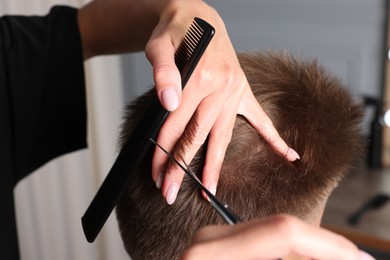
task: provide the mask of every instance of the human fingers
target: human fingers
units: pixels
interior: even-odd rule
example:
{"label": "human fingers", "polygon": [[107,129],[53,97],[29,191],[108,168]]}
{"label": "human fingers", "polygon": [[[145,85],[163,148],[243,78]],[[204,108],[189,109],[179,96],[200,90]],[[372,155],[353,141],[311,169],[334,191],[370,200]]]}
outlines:
{"label": "human fingers", "polygon": [[[192,83],[196,77],[197,70],[195,69],[193,77],[189,79],[187,86],[184,90],[185,95],[182,96],[182,101],[178,109],[170,113],[170,114],[161,128],[157,139],[158,143],[171,153],[175,152],[175,156],[179,155],[181,160],[183,156],[179,153],[174,151],[174,148],[178,146],[177,143],[185,132],[188,123],[193,116],[203,98],[211,93],[209,89],[200,87],[190,87],[191,84],[196,86],[199,82]],[[152,174],[153,178],[156,182],[157,187],[161,189],[163,182],[163,174],[166,169],[165,165],[167,161],[167,157],[160,149],[156,149],[153,156],[152,165]],[[180,180],[184,173],[181,171],[176,171],[178,176],[178,184],[180,184]],[[190,160],[185,162],[190,163]],[[202,63],[201,59],[200,63]]]}
{"label": "human fingers", "polygon": [[[218,117],[211,130],[209,136],[207,144],[207,151],[203,170],[202,179],[203,184],[207,187],[210,192],[215,195],[217,190],[217,185],[222,165],[229,142],[230,143],[232,135],[232,130],[234,126],[236,118],[236,113],[238,105],[241,99],[237,98],[234,100],[228,100],[223,108],[221,112],[221,116]],[[206,194],[203,194],[205,198],[207,198]]]}
{"label": "human fingers", "polygon": [[[203,2],[193,1],[186,3],[179,1],[171,1],[162,13],[159,22],[146,46],[145,53],[153,67],[156,90],[160,101],[165,108],[170,111],[174,111],[169,116],[160,130],[157,141],[161,145],[170,153],[183,133],[188,122],[191,118],[200,102],[208,93],[199,94],[199,90],[196,95],[191,94],[183,99],[182,95],[180,75],[174,63],[174,54],[181,41],[193,18],[197,12],[207,11]],[[163,177],[163,167],[167,160],[167,156],[159,149],[155,149],[152,162],[152,177],[156,184],[161,189]],[[181,106],[179,111],[175,111],[179,105]],[[178,176],[183,176],[182,171]],[[174,95],[178,93],[178,98]]]}
{"label": "human fingers", "polygon": [[174,56],[175,52],[175,47],[172,42],[171,34],[161,31],[161,24],[154,31],[145,48],[145,53],[153,68],[153,73],[155,84],[155,88],[161,104],[166,110],[171,111],[176,110],[180,103],[182,94],[181,85],[181,76],[175,64]]}
{"label": "human fingers", "polygon": [[283,258],[292,253],[298,255],[308,257],[315,259],[337,259],[341,260],[362,259],[373,259],[368,255],[358,250],[356,246],[351,242],[343,237],[324,229],[306,224],[299,220],[291,216],[285,215],[276,215],[263,219],[239,224],[232,226],[212,226],[201,229],[196,235],[191,245],[183,256],[183,259],[218,259],[272,259]]}
{"label": "human fingers", "polygon": [[297,152],[286,144],[285,142],[280,136],[278,132],[274,126],[271,120],[264,111],[259,104],[250,88],[247,88],[245,92],[241,103],[238,110],[238,114],[243,115],[250,123],[263,137],[273,148],[276,151],[285,157],[288,161],[294,161],[301,158],[300,157]]}
{"label": "human fingers", "polygon": [[[199,105],[196,109],[195,115],[187,125],[181,137],[178,139],[173,153],[188,163],[192,160],[195,154],[208,137],[207,154],[203,171],[203,184],[213,193],[215,193],[220,170],[226,149],[230,140],[236,116],[236,112],[241,99],[242,94],[246,84],[245,78],[243,72],[231,73],[232,76],[215,78],[212,73],[208,73],[208,70],[198,70],[191,81],[189,88],[184,89],[184,98],[190,97],[195,104],[200,101]],[[162,187],[162,194],[173,194],[170,192],[172,183],[176,186],[181,183],[183,172],[181,169],[173,164],[173,167],[168,167]],[[186,113],[186,110],[181,107],[174,113]],[[226,86],[224,89],[216,90],[213,85],[222,86]],[[211,82],[205,87],[200,84],[203,82]],[[173,199],[168,201],[173,202],[176,194],[174,194]],[[226,71],[232,69],[227,66]],[[168,121],[164,126],[169,125]]]}
{"label": "human fingers", "polygon": [[[160,21],[151,38],[146,49],[148,57],[154,68],[157,64],[162,64],[161,68],[170,68],[165,65],[171,63],[171,60],[163,55],[163,53],[156,50],[161,46],[160,41],[164,41],[168,47],[170,41],[163,39],[167,35],[171,36],[171,40],[170,44],[176,48],[178,44],[177,39],[181,39],[183,35],[183,28],[188,26],[187,22],[189,17],[199,16],[209,22],[216,28],[217,34],[206,51],[196,69],[190,81],[194,78],[200,78],[196,84],[188,84],[187,88],[196,88],[207,89],[207,91],[199,91],[199,89],[195,89],[187,100],[183,99],[183,103],[179,109],[181,112],[176,111],[171,114],[160,131],[159,139],[159,143],[165,147],[169,152],[173,148],[183,132],[187,123],[195,111],[192,106],[185,106],[186,102],[189,102],[197,107],[209,94],[225,88],[225,84],[213,84],[214,78],[223,78],[230,74],[224,70],[224,64],[233,64],[233,67],[240,68],[236,57],[226,32],[223,22],[215,10],[201,1],[192,1],[185,3],[182,1],[171,1],[171,4],[161,16]],[[153,180],[160,179],[156,176],[161,176],[159,164],[166,160],[161,152],[156,151],[153,158]],[[167,77],[162,69],[163,73],[159,74],[157,69],[154,69],[156,85],[161,102],[165,105],[163,92],[159,89],[166,90],[157,82],[164,82],[158,76]],[[216,120],[215,115],[212,122],[208,120],[209,116],[202,121],[212,123],[204,125],[203,123],[199,124],[200,129],[205,129],[210,130],[212,125]],[[214,107],[220,111],[222,104],[214,103]],[[192,155],[196,145],[190,144]],[[171,56],[173,57],[173,51],[171,48]],[[204,131],[199,131],[199,136]],[[233,63],[229,61],[233,58]],[[159,63],[159,59],[164,62]]]}
{"label": "human fingers", "polygon": [[[173,156],[182,160],[189,164],[196,153],[202,145],[203,145],[221,110],[221,106],[217,103],[223,102],[223,98],[217,98],[210,95],[201,101],[190,121],[186,126],[185,130],[178,140],[173,151]],[[162,194],[170,205],[175,201],[178,190],[177,187],[180,186],[184,173],[177,165],[170,163],[167,168],[164,177],[162,188]],[[211,104],[215,104],[215,109],[210,109]],[[169,126],[169,121],[165,124]]]}
{"label": "human fingers", "polygon": [[[171,33],[174,33],[176,29],[172,29],[173,26],[168,25],[163,22],[158,25],[153,32],[152,35],[145,48],[145,53],[153,68],[153,72],[156,92],[162,105],[166,110],[171,111],[176,110],[180,103],[182,98],[181,79],[180,74],[175,64],[174,57],[175,50],[177,45],[174,41]],[[185,101],[183,107],[184,111],[189,111],[186,116],[179,112],[177,116],[172,116],[168,118],[160,130],[160,134],[157,140],[158,143],[168,151],[171,152],[175,144],[184,131],[185,127],[196,107],[191,102]],[[167,156],[159,149],[155,149],[152,162],[152,177],[156,184],[160,189],[162,185],[162,176],[163,166],[167,160]]]}
{"label": "human fingers", "polygon": [[[172,45],[177,46],[178,35],[183,35],[183,21],[189,22],[187,18],[193,15],[202,17],[216,28],[216,34],[202,58],[183,93],[182,100],[177,110],[170,114],[160,131],[158,141],[167,151],[172,151],[180,139],[186,128],[187,123],[196,111],[199,119],[197,136],[207,136],[208,131],[212,130],[209,143],[204,174],[204,181],[211,183],[216,181],[222,160],[220,154],[224,154],[227,145],[220,142],[216,136],[220,134],[226,136],[230,135],[233,127],[232,120],[238,112],[242,113],[269,142],[282,154],[288,154],[287,158],[292,160],[288,147],[279,136],[269,119],[258,104],[252,94],[231,43],[223,22],[215,10],[200,1],[193,1],[189,4],[184,4],[180,1],[172,1],[179,11],[171,12],[162,19],[152,36],[154,44],[158,47],[158,41],[162,39],[167,42],[163,36],[170,35]],[[176,192],[184,174],[176,168],[177,174],[168,174],[166,179],[162,181],[161,169],[166,160],[166,156],[160,151],[156,150],[153,158],[152,175],[158,186],[163,186],[162,191],[165,197],[170,186],[174,183]],[[206,138],[194,138],[187,146],[183,156],[189,164],[199,145],[199,140]],[[229,97],[233,100],[239,102],[240,106],[234,105],[230,110],[224,107],[229,102],[217,102],[222,97]],[[199,109],[208,107],[209,113],[199,113]],[[211,97],[215,98],[214,102],[204,101]],[[149,57],[154,67],[155,60]],[[249,91],[252,95],[242,95]],[[156,89],[161,85],[156,84]],[[162,54],[156,53],[156,57]],[[148,47],[153,45],[148,43]],[[243,88],[244,84],[248,87]]]}
{"label": "human fingers", "polygon": [[[162,103],[169,111],[177,108],[175,104],[170,110],[165,99],[166,91],[174,93],[169,86],[172,81],[168,79],[166,70],[170,70],[169,64],[174,62],[164,55],[169,52],[160,52],[161,46],[177,46],[177,35],[183,35],[179,25],[188,18],[175,14],[192,13],[196,16],[200,16],[216,27],[217,34],[203,56],[187,87],[191,90],[184,93],[190,98],[184,98],[178,110],[171,113],[161,129],[157,140],[159,144],[172,153],[174,147],[180,148],[180,144],[186,142],[178,142],[185,131],[187,123],[195,112],[199,119],[196,125],[193,138],[187,143],[182,158],[189,164],[195,153],[206,139],[211,129],[213,129],[210,136],[210,151],[207,156],[205,168],[204,181],[209,182],[214,191],[220,168],[227,145],[226,141],[219,145],[223,139],[215,137],[230,136],[237,111],[238,104],[230,107],[234,109],[228,109],[228,114],[220,112],[224,105],[223,98],[232,94],[237,102],[242,94],[242,89],[236,87],[236,94],[232,90],[236,82],[229,82],[229,78],[238,71],[242,80],[246,81],[228,37],[222,21],[217,13],[212,8],[201,2],[192,2],[192,9],[185,8],[179,0],[175,2],[177,10],[181,9],[181,12],[170,12],[170,15],[164,15],[154,32],[146,48],[147,56],[154,68],[154,75],[156,83],[156,89]],[[178,167],[170,167],[163,180],[163,165],[168,159],[158,148],[153,155],[152,176],[158,187],[162,187],[162,193],[170,204],[174,201],[184,174]],[[175,95],[168,95],[176,101]],[[172,57],[174,52],[172,48],[170,52]],[[229,67],[235,68],[229,71]],[[195,79],[196,83],[191,83]]]}

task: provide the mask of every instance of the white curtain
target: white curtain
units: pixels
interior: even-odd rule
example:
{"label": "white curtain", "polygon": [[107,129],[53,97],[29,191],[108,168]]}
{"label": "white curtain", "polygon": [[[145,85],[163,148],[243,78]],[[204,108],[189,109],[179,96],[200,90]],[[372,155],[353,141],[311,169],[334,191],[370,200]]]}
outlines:
{"label": "white curtain", "polygon": [[[81,259],[85,260],[108,259],[116,260],[129,259],[123,248],[113,213],[94,243],[90,245],[84,237],[80,219],[110,168],[116,156],[116,142],[124,99],[122,92],[122,60],[117,56],[105,56],[90,60],[85,65],[87,83],[89,132],[88,137],[89,148],[63,156],[50,162],[19,183],[15,189],[18,232],[22,260],[76,260]],[[0,14],[45,15],[52,6],[58,4],[79,7],[89,1],[83,0],[36,0],[32,1],[18,0],[0,0]]]}

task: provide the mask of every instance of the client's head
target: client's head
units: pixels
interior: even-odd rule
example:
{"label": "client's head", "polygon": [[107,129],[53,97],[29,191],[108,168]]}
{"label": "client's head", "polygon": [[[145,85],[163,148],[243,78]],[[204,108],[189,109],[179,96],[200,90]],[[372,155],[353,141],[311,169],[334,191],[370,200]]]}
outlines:
{"label": "client's head", "polygon": [[[245,221],[279,213],[287,213],[298,217],[310,223],[319,224],[326,201],[331,192],[361,154],[364,139],[360,131],[362,108],[341,85],[340,81],[330,75],[315,61],[302,61],[285,52],[281,53],[247,53],[239,55],[239,60],[251,86],[253,93],[287,144],[299,153],[301,160],[293,163],[287,161],[282,155],[275,153],[267,143],[242,116],[237,116],[231,142],[228,147],[220,175],[218,186],[217,197],[226,204]],[[121,233],[125,247],[132,259],[178,259],[189,244],[193,235],[199,228],[209,224],[224,224],[223,220],[203,197],[200,191],[191,180],[185,177],[175,203],[168,206],[151,178],[151,160],[149,156],[142,164],[141,170],[136,174],[117,207],[117,216]],[[149,92],[128,106],[122,134],[122,144],[127,137],[151,92]],[[202,171],[206,146],[200,150],[191,164],[191,168],[200,175]]]}

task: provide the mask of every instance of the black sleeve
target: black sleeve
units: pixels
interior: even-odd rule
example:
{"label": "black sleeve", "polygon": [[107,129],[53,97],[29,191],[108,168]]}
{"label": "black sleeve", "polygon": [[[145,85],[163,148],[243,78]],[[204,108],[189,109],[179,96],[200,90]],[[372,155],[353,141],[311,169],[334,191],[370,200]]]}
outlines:
{"label": "black sleeve", "polygon": [[1,207],[0,222],[0,259],[19,259],[14,207],[13,189],[18,181],[43,164],[56,156],[78,149],[86,147],[86,112],[83,61],[77,21],[77,10],[69,7],[54,7],[46,17],[0,16],[0,203]]}
{"label": "black sleeve", "polygon": [[[4,109],[9,113],[10,120],[9,124],[12,143],[12,155],[14,178],[14,184],[29,173],[56,156],[82,148],[86,147],[86,113],[83,62],[80,39],[77,21],[77,10],[69,7],[54,7],[46,17],[5,16],[0,20],[1,40],[0,68],[5,75],[1,75],[1,88],[5,87],[6,94],[0,98],[5,99],[8,106]],[[0,124],[5,123],[0,115]]]}

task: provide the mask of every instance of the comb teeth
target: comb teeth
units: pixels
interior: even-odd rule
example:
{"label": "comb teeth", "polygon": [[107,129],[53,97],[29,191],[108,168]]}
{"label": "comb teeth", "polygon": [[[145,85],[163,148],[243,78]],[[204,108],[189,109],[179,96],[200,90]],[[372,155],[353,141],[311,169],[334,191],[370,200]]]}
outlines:
{"label": "comb teeth", "polygon": [[184,67],[187,63],[191,57],[194,52],[196,47],[201,39],[204,32],[203,28],[195,21],[194,20],[189,29],[186,33],[183,40],[181,42],[175,54],[175,61],[176,65],[180,72],[181,71],[182,71]]}

